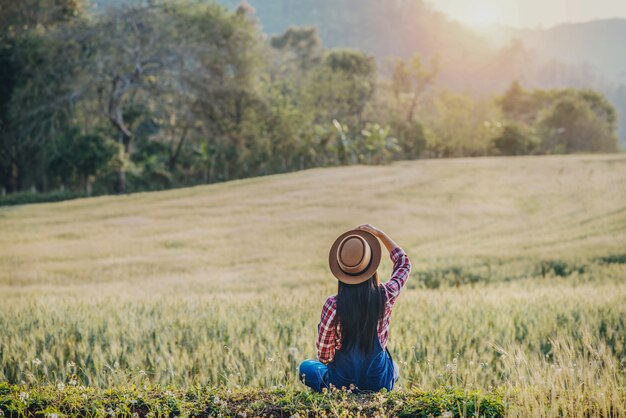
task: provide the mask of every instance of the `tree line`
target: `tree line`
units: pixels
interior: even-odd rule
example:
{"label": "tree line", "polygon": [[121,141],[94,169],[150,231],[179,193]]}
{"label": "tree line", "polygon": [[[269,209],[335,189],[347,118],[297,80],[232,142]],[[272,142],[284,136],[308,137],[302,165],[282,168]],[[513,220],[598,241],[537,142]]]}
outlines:
{"label": "tree line", "polygon": [[292,27],[276,37],[266,38],[254,13],[245,3],[233,11],[209,2],[169,1],[115,8],[97,14],[88,12],[81,0],[23,0],[0,10],[0,188],[6,192],[67,190],[89,195],[163,189],[327,166],[355,164],[383,164],[400,159],[583,152],[616,152],[616,111],[602,95],[590,90],[526,90],[516,82],[498,97],[476,97],[443,89],[436,84],[441,67],[438,55],[380,62],[358,49],[324,49],[315,27]]}

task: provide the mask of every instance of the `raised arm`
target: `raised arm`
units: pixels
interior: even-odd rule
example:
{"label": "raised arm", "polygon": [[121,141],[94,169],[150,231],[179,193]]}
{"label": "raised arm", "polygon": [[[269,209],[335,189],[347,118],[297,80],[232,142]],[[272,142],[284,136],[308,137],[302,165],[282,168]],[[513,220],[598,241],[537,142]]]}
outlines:
{"label": "raised arm", "polygon": [[384,285],[387,292],[387,303],[391,306],[394,304],[402,288],[408,279],[411,268],[411,264],[409,258],[402,248],[397,245],[386,233],[368,224],[357,227],[371,233],[379,239],[389,252],[390,257],[393,264],[393,270],[390,280]]}
{"label": "raised arm", "polygon": [[357,229],[365,230],[378,238],[383,244],[386,248],[390,254],[394,249],[399,247],[385,232],[368,224],[364,224],[357,227]]}

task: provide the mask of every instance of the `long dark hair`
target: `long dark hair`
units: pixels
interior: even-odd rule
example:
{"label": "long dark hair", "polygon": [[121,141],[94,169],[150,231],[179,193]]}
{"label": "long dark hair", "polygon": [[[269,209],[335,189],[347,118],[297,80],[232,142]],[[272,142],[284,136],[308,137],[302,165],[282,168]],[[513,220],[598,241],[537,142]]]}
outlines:
{"label": "long dark hair", "polygon": [[386,295],[383,288],[379,283],[377,271],[371,278],[361,284],[349,285],[342,282],[338,282],[337,309],[337,315],[341,328],[342,348],[349,349],[355,346],[358,340],[358,348],[368,354],[373,348],[374,338],[377,334],[377,321],[383,317],[386,299]]}

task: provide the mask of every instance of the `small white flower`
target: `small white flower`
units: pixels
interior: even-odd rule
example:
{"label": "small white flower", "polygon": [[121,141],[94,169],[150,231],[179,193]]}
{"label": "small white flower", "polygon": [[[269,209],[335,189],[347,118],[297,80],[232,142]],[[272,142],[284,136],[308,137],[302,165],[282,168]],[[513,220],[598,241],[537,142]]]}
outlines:
{"label": "small white flower", "polygon": [[34,365],[39,366],[42,364],[41,360],[37,358],[35,358],[32,362]]}
{"label": "small white flower", "polygon": [[47,418],[59,418],[59,414],[57,413],[46,413],[45,416]]}
{"label": "small white flower", "polygon": [[78,383],[76,378],[74,377],[72,377],[68,383],[73,386],[76,386],[77,384]]}
{"label": "small white flower", "polygon": [[444,411],[441,416],[443,418],[451,418],[453,417],[453,413],[449,411]]}
{"label": "small white flower", "polygon": [[57,385],[57,389],[62,391],[63,390],[65,389],[65,384],[63,382],[59,382]]}
{"label": "small white flower", "polygon": [[29,394],[26,392],[20,392],[19,397],[20,401],[24,402],[25,401],[29,399]]}

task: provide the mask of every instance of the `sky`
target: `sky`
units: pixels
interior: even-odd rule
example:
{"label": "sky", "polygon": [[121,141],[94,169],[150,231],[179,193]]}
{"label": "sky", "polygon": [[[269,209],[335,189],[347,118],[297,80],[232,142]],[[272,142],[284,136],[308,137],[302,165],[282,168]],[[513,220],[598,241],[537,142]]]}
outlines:
{"label": "sky", "polygon": [[626,18],[626,0],[426,0],[437,9],[447,14],[452,18],[466,24],[479,27],[495,24],[503,24],[508,26],[534,28],[539,27],[547,28],[561,23],[582,22],[598,19],[621,17]]}

